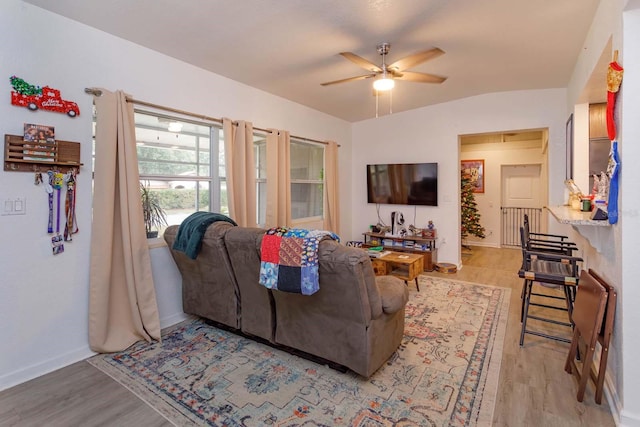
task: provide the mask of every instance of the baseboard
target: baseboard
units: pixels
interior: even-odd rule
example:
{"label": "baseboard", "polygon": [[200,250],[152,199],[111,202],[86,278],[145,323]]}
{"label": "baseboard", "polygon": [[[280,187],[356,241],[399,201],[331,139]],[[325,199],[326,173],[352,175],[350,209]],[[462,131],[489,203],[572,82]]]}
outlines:
{"label": "baseboard", "polygon": [[[603,393],[604,397],[608,404],[613,417],[615,422],[618,426],[622,425],[620,421],[621,419],[621,414],[623,411],[622,404],[612,381],[611,377],[608,372],[605,374],[605,378],[603,388]],[[633,424],[635,425],[640,427],[640,424]],[[590,382],[590,385],[593,386],[593,382]]]}
{"label": "baseboard", "polygon": [[162,319],[160,319],[160,324],[162,329],[173,325],[179,323],[192,317],[192,316],[186,314],[181,312],[182,313],[177,313]]}
{"label": "baseboard", "polygon": [[616,420],[618,426],[623,427],[640,427],[640,414],[636,413],[630,413],[630,411],[622,410],[619,419]]}
{"label": "baseboard", "polygon": [[4,375],[0,377],[0,391],[4,390],[17,385],[54,371],[92,356],[96,354],[87,346],[82,348],[72,351],[51,359],[26,367],[14,372]]}

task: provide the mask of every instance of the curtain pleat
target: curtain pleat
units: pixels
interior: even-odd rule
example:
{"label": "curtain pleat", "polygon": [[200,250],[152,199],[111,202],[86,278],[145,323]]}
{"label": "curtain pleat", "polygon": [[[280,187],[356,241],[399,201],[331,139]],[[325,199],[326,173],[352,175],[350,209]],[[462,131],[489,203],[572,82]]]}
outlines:
{"label": "curtain pleat", "polygon": [[122,91],[110,92],[102,89],[102,95],[95,98],[96,114],[96,138],[92,232],[90,262],[89,341],[91,350],[98,352],[114,352],[123,350],[141,339],[148,341],[160,340],[160,324],[140,196],[133,107],[126,100],[126,96]]}
{"label": "curtain pleat", "polygon": [[291,216],[291,193],[290,170],[290,133],[287,131],[269,130],[266,140],[267,164],[267,193],[266,220],[265,227],[268,228],[282,226],[290,227],[292,225]]}
{"label": "curtain pleat", "polygon": [[235,126],[229,118],[223,118],[223,129],[225,149],[225,160],[227,187],[227,194],[230,217],[240,226],[251,227],[256,227],[257,223],[256,210],[256,173],[254,161],[253,138],[253,128],[251,122],[239,121]]}
{"label": "curtain pleat", "polygon": [[324,216],[324,229],[331,231],[339,235],[340,222],[339,221],[339,191],[338,160],[338,146],[334,141],[329,141],[325,151],[325,180],[324,193],[326,201],[326,210]]}

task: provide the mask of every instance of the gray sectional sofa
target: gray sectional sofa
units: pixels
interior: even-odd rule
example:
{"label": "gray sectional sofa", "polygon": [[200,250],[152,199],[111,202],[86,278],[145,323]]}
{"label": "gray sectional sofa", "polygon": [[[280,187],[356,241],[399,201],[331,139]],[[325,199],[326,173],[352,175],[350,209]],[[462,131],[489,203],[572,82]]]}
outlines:
{"label": "gray sectional sofa", "polygon": [[261,243],[265,230],[235,226],[227,222],[215,222],[206,229],[199,254],[195,260],[172,248],[179,226],[170,226],[163,235],[182,276],[183,309],[186,313],[201,316],[250,336],[258,337],[275,345],[288,347],[348,368],[365,377],[370,377],[394,352],[401,343],[404,329],[404,310],[408,297],[407,288],[401,280],[390,276],[375,277],[369,256],[363,250],[345,246],[333,240],[323,240],[319,246],[319,268],[320,290],[309,296],[268,289],[259,284],[260,256]]}

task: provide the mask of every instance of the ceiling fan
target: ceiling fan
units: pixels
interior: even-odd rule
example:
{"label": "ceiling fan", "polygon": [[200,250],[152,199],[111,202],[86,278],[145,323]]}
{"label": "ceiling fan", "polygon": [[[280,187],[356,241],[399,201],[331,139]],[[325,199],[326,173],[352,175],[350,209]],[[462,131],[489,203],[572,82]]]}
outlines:
{"label": "ceiling fan", "polygon": [[444,54],[445,52],[438,48],[434,48],[416,53],[399,60],[387,66],[385,59],[390,49],[390,43],[382,43],[377,46],[377,51],[382,57],[382,64],[379,66],[351,52],[342,52],[339,54],[357,65],[369,71],[371,73],[363,75],[327,82],[320,84],[323,86],[371,78],[375,78],[374,83],[374,89],[378,91],[390,90],[395,85],[394,80],[399,80],[423,83],[441,83],[445,81],[446,77],[417,72],[405,71],[407,69]]}

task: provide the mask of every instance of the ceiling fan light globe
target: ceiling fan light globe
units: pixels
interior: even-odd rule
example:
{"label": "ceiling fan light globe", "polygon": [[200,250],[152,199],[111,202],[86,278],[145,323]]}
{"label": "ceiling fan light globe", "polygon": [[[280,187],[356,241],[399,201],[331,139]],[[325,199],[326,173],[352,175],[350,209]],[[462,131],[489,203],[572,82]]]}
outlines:
{"label": "ceiling fan light globe", "polygon": [[393,89],[395,85],[395,81],[391,78],[382,78],[374,80],[373,84],[373,88],[377,91],[387,91]]}

